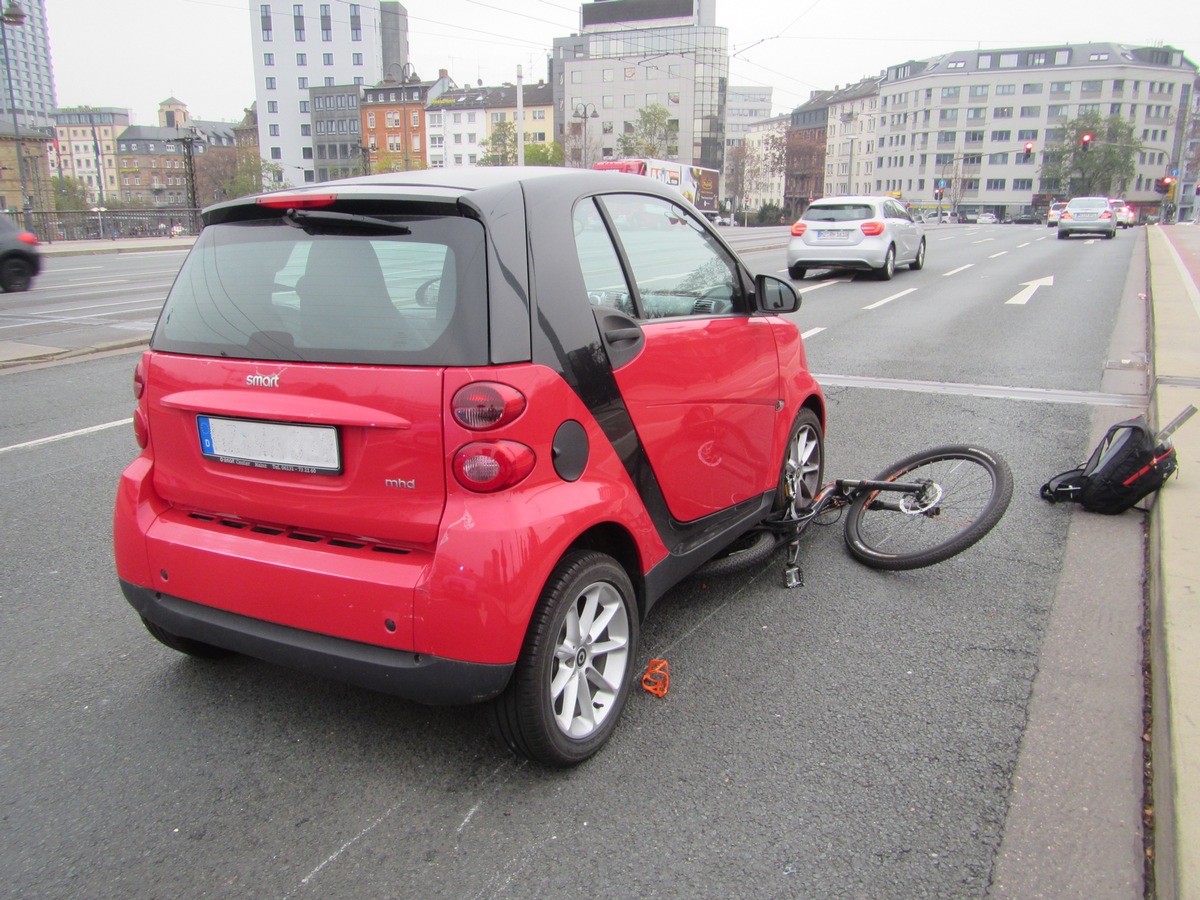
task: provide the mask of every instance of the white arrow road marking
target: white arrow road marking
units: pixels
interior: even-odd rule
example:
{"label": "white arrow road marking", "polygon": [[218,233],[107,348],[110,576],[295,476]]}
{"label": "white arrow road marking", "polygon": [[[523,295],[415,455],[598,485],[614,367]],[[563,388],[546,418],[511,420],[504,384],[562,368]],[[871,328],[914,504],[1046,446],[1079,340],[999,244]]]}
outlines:
{"label": "white arrow road marking", "polygon": [[1025,305],[1040,286],[1053,286],[1053,276],[1047,276],[1040,279],[1023,283],[1024,287],[1021,291],[1006,301],[1006,304]]}

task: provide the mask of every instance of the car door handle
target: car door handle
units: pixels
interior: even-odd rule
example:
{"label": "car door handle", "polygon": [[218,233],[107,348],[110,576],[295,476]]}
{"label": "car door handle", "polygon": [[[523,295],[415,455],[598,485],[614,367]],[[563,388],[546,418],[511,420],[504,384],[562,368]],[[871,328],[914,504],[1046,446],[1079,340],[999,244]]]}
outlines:
{"label": "car door handle", "polygon": [[626,327],[613,327],[605,330],[605,336],[609,342],[614,343],[624,341],[638,341],[642,336],[641,328],[625,326]]}

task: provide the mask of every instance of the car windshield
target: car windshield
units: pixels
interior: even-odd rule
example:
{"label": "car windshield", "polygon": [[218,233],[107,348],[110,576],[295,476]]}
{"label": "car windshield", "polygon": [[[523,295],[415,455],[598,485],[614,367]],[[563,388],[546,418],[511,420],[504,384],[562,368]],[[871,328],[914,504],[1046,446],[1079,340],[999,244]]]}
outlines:
{"label": "car windshield", "polygon": [[205,226],[169,293],[150,346],[159,351],[267,360],[407,365],[482,365],[487,363],[485,244],[482,226],[471,219],[448,217],[405,217],[379,234],[294,226],[279,218]]}
{"label": "car windshield", "polygon": [[869,204],[848,202],[839,204],[825,204],[810,206],[802,216],[802,220],[825,222],[858,221],[869,219],[875,216],[874,208]]}

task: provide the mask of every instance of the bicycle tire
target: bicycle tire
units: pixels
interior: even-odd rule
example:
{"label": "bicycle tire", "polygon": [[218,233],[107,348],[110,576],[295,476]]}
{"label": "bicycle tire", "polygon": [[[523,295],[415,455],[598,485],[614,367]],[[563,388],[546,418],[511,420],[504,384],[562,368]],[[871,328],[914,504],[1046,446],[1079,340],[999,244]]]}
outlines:
{"label": "bicycle tire", "polygon": [[1009,465],[993,451],[964,445],[931,448],[900,460],[880,473],[875,480],[885,481],[934,479],[942,489],[942,497],[927,510],[919,512],[880,509],[875,502],[887,492],[864,492],[850,504],[845,523],[845,541],[853,557],[873,568],[898,571],[924,567],[946,560],[978,542],[1001,520],[1011,500],[1013,481]]}

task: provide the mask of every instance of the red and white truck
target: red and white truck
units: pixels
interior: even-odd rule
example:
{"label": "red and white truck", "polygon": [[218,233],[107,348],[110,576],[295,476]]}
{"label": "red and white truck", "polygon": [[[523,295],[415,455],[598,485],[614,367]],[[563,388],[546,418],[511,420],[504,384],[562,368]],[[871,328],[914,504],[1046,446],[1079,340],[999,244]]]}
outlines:
{"label": "red and white truck", "polygon": [[645,158],[629,158],[618,160],[607,160],[596,163],[593,168],[599,170],[619,171],[647,176],[677,188],[695,208],[709,218],[716,217],[720,208],[719,172],[715,170],[673,161]]}

